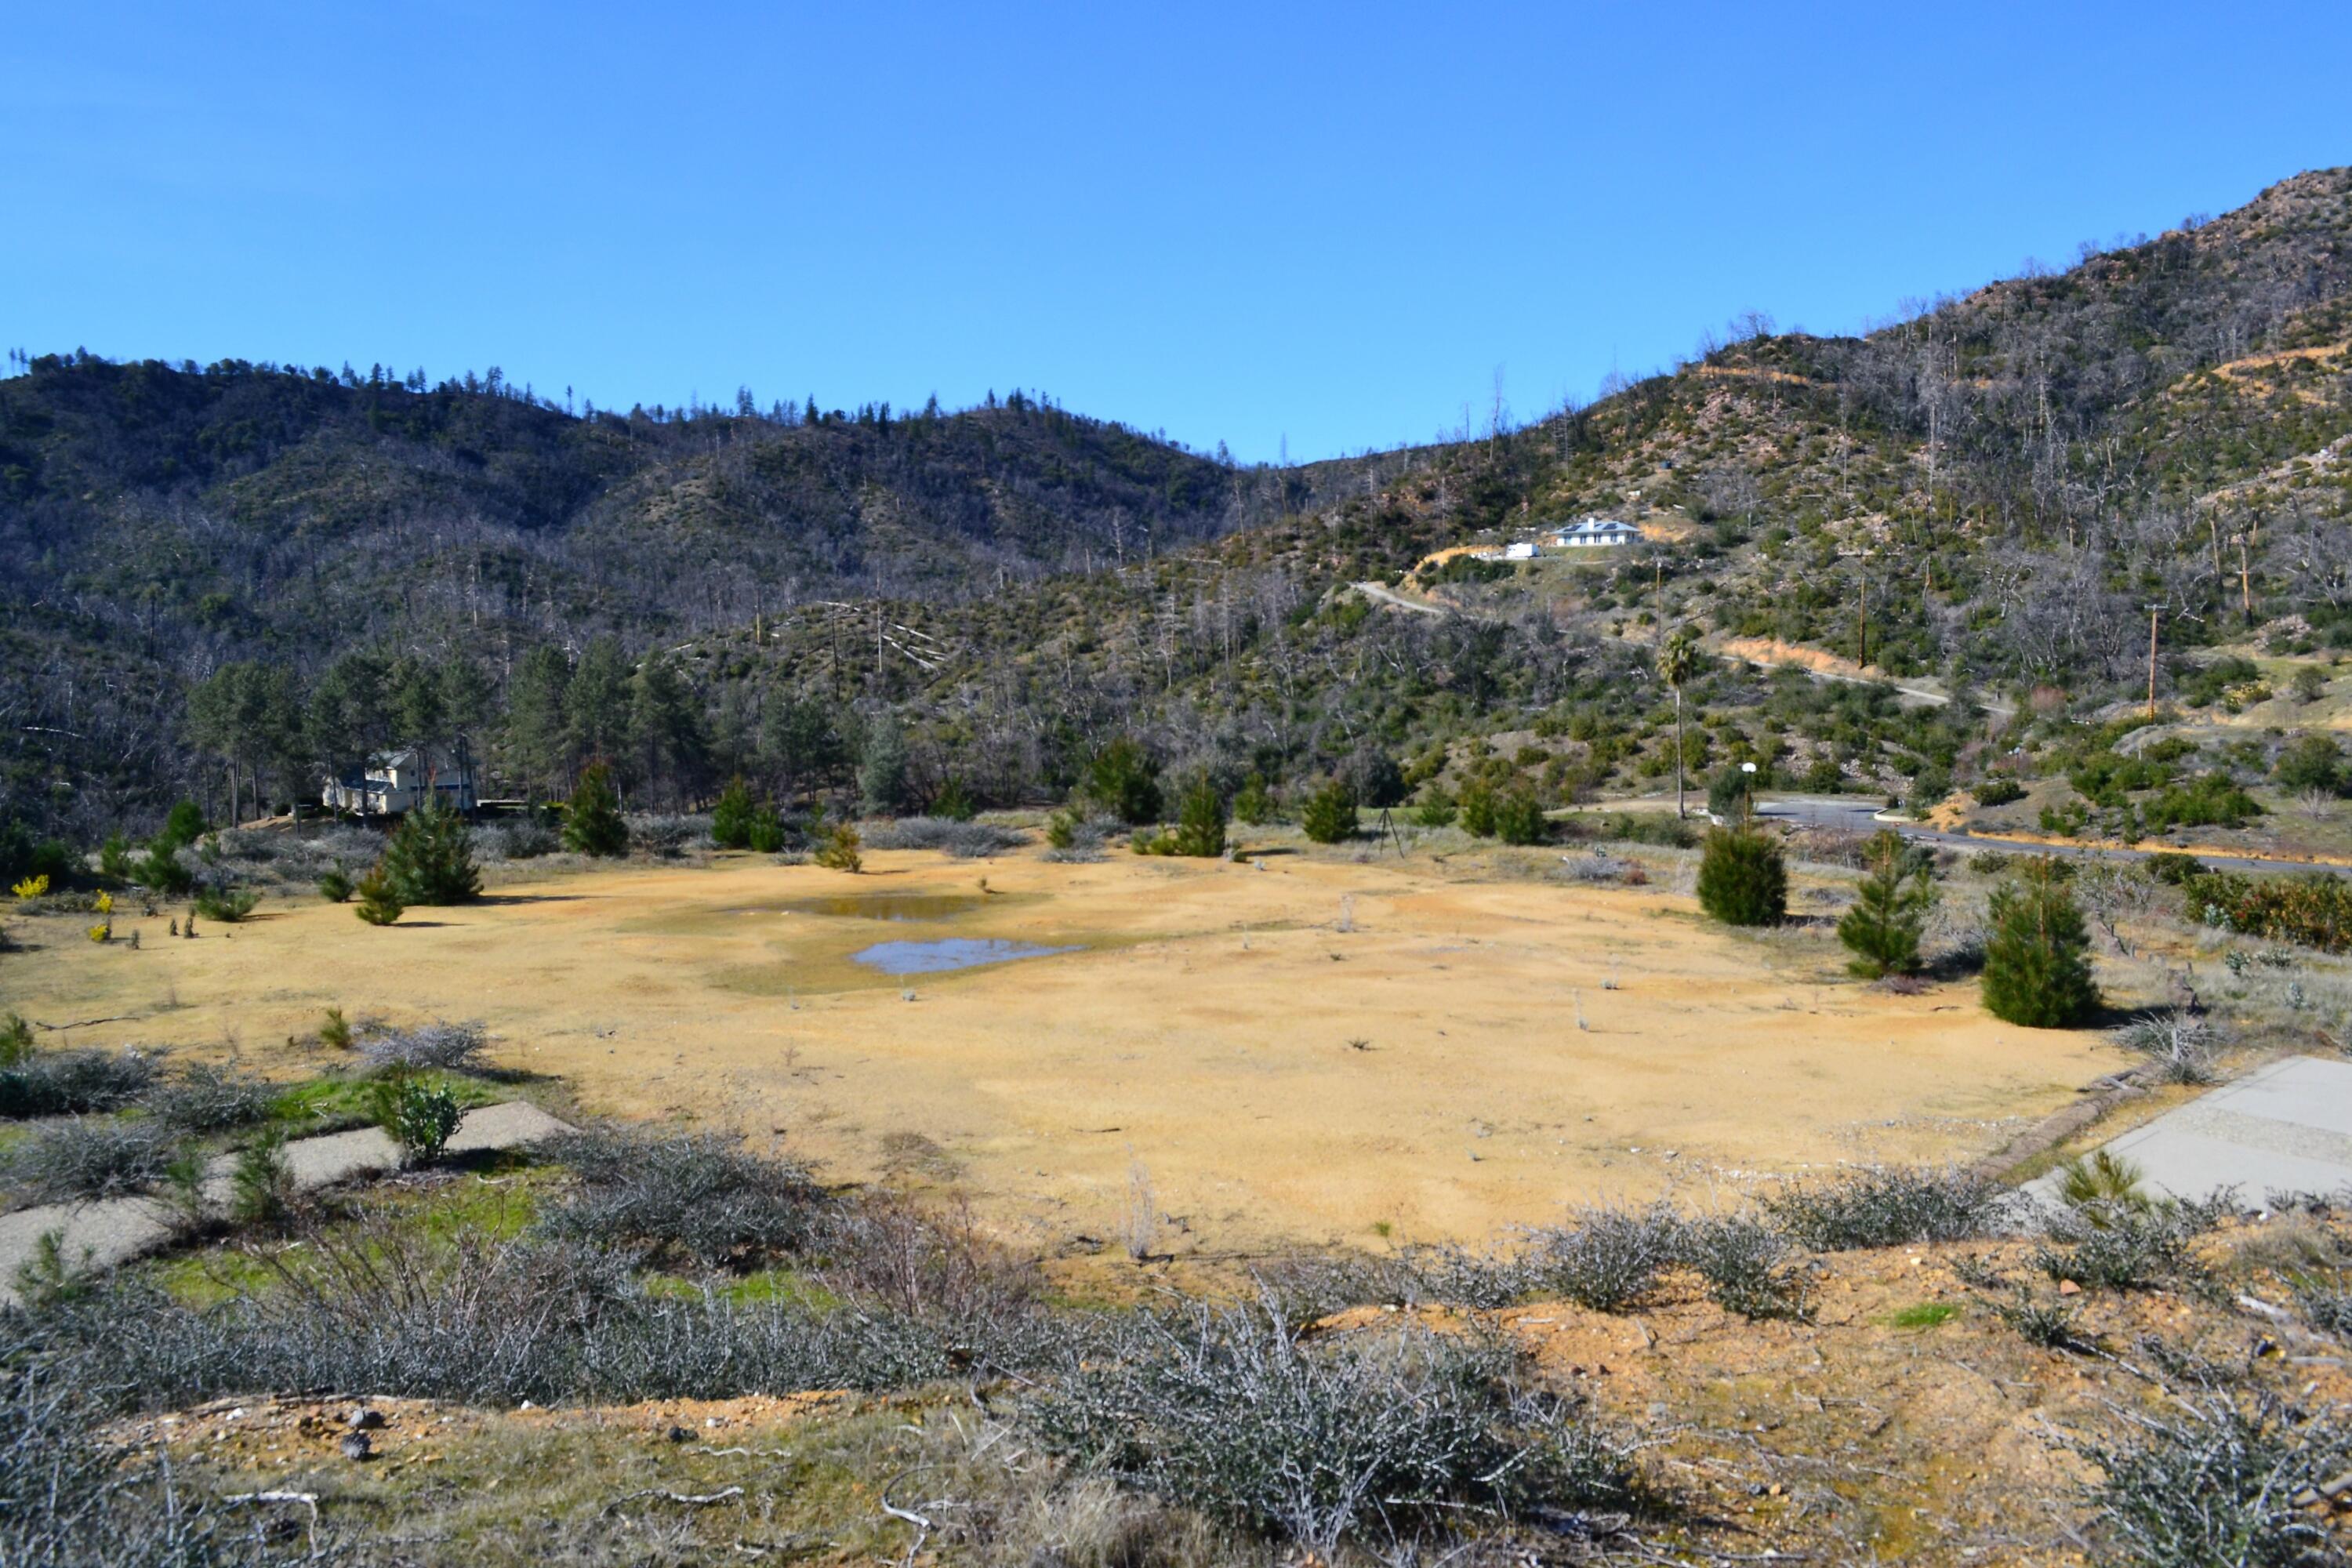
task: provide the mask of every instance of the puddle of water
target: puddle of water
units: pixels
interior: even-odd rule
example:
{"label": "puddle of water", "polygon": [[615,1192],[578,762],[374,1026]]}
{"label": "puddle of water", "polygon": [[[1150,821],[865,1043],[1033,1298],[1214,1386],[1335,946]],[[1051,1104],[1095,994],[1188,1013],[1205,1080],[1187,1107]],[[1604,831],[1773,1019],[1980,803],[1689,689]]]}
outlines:
{"label": "puddle of water", "polygon": [[851,955],[853,962],[895,975],[937,973],[1078,951],[1076,946],[1045,946],[999,939],[950,938],[922,942],[895,941],[875,944]]}
{"label": "puddle of water", "polygon": [[887,921],[925,921],[947,920],[973,911],[988,900],[981,894],[877,892],[829,895],[788,900],[769,909],[745,910],[744,913],[786,912]]}

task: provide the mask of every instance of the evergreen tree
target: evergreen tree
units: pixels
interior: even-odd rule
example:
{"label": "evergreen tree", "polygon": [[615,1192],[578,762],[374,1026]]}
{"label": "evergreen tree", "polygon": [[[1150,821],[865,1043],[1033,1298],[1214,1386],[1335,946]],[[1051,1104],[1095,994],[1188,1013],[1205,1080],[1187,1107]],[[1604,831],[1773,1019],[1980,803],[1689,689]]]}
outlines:
{"label": "evergreen tree", "polygon": [[795,700],[770,703],[761,727],[761,748],[764,764],[775,773],[786,791],[816,791],[837,780],[847,760],[847,750],[831,710],[821,702]]}
{"label": "evergreen tree", "polygon": [[1180,802],[1179,821],[1171,837],[1171,852],[1176,855],[1199,858],[1222,858],[1226,851],[1227,805],[1223,795],[1212,780],[1202,778],[1185,791]]}
{"label": "evergreen tree", "polygon": [[[385,867],[380,862],[357,883],[358,902],[353,909],[357,918],[372,925],[385,926],[396,921],[404,910]],[[193,931],[193,915],[189,923]]]}
{"label": "evergreen tree", "polygon": [[2100,998],[2092,976],[2086,925],[2055,862],[2046,858],[2029,863],[2017,879],[1996,889],[1989,905],[1992,933],[1987,946],[1981,984],[1984,1005],[1995,1016],[2023,1027],[2063,1028],[2081,1022],[2097,1007]]}
{"label": "evergreen tree", "polygon": [[570,733],[565,696],[572,676],[570,663],[560,649],[544,646],[530,649],[517,664],[509,683],[507,716],[507,750],[511,763],[534,793],[555,790],[570,761]]}
{"label": "evergreen tree", "polygon": [[1360,748],[1349,759],[1345,773],[1360,804],[1376,811],[1402,804],[1409,791],[1402,770],[1392,756],[1380,748],[1369,745]]}
{"label": "evergreen tree", "polygon": [[859,795],[865,810],[871,815],[892,816],[904,810],[911,797],[908,773],[908,763],[904,735],[894,714],[884,713],[870,727],[864,745],[858,773]]}
{"label": "evergreen tree", "polygon": [[1504,843],[1518,847],[1542,843],[1548,835],[1549,825],[1539,802],[1531,788],[1522,786],[1505,796],[1496,805],[1494,812],[1495,831]]}
{"label": "evergreen tree", "polygon": [[1264,777],[1252,772],[1233,801],[1233,813],[1235,819],[1248,826],[1261,826],[1275,819],[1276,803]]}
{"label": "evergreen tree", "polygon": [[1127,736],[1115,738],[1097,752],[1088,764],[1081,790],[1092,803],[1132,826],[1158,822],[1164,804],[1158,778],[1158,765],[1138,742]]}
{"label": "evergreen tree", "polygon": [[630,667],[617,642],[607,637],[592,640],[583,650],[565,689],[564,703],[568,744],[573,758],[612,756],[621,752],[625,742],[630,704]]}
{"label": "evergreen tree", "polygon": [[1696,890],[1702,908],[1710,916],[1727,924],[1741,926],[1778,925],[1786,919],[1787,879],[1783,854],[1777,836],[1751,826],[1711,829],[1705,839]]}
{"label": "evergreen tree", "polygon": [[1861,978],[1876,979],[1891,973],[1911,973],[1918,968],[1921,934],[1936,892],[1929,861],[1914,852],[1892,830],[1875,834],[1865,848],[1867,873],[1860,883],[1856,904],[1839,921],[1839,939],[1856,955],[1848,967]]}
{"label": "evergreen tree", "polygon": [[929,816],[955,821],[971,821],[977,814],[976,806],[960,779],[950,775],[943,784],[929,806]]}
{"label": "evergreen tree", "polygon": [[626,853],[629,835],[604,763],[595,762],[583,770],[567,809],[562,832],[565,846],[575,852],[595,857],[616,857]]}
{"label": "evergreen tree", "polygon": [[712,842],[723,848],[749,848],[755,804],[744,781],[739,775],[731,781],[714,805],[710,831]]}
{"label": "evergreen tree", "polygon": [[1352,789],[1341,779],[1335,778],[1325,781],[1308,798],[1301,813],[1301,825],[1308,838],[1316,843],[1335,844],[1353,837],[1357,829],[1357,800]]}
{"label": "evergreen tree", "polygon": [[392,890],[404,907],[468,904],[480,897],[480,877],[472,856],[467,826],[462,816],[438,798],[430,798],[404,816],[386,846],[381,867]]}
{"label": "evergreen tree", "polygon": [[1473,780],[1463,787],[1458,803],[1458,821],[1464,830],[1478,837],[1494,837],[1497,830],[1497,802],[1492,787],[1483,780]]}
{"label": "evergreen tree", "polygon": [[630,684],[628,739],[638,779],[673,801],[692,797],[703,784],[709,751],[701,710],[692,688],[667,658],[649,658]]}
{"label": "evergreen tree", "polygon": [[338,778],[362,773],[372,753],[384,749],[388,718],[385,698],[385,666],[373,654],[356,651],[335,659],[320,676],[312,690],[307,721],[310,752]]}

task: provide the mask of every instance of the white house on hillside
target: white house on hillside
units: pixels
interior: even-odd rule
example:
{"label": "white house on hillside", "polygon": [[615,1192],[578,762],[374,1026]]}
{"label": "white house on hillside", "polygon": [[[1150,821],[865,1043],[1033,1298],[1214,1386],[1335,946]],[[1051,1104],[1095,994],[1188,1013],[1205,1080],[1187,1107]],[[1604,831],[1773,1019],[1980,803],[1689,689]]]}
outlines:
{"label": "white house on hillside", "polygon": [[1619,521],[1588,518],[1562,529],[1550,542],[1559,548],[1584,548],[1625,546],[1639,541],[1642,536],[1639,528]]}
{"label": "white house on hillside", "polygon": [[415,808],[430,795],[458,811],[471,813],[477,806],[477,777],[470,757],[462,746],[452,756],[429,759],[416,747],[373,754],[361,775],[328,781],[321,792],[321,804],[330,810],[353,812],[369,816],[402,815]]}

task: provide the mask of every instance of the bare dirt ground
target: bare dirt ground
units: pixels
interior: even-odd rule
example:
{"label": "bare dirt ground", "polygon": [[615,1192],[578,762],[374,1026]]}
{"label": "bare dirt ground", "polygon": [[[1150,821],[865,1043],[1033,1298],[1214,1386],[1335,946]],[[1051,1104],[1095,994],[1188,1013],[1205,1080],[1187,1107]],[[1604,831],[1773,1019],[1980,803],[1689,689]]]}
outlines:
{"label": "bare dirt ground", "polygon": [[[1062,867],[1023,855],[982,864],[908,853],[872,855],[860,877],[735,857],[708,867],[625,868],[497,889],[479,907],[415,910],[386,931],[317,900],[272,906],[248,923],[171,941],[163,916],[116,920],[143,945],[93,947],[70,916],[16,922],[28,951],[0,961],[5,1005],[45,1024],[113,1018],[43,1039],[234,1049],[253,1067],[316,1067],[320,1011],[483,1020],[502,1066],[562,1078],[589,1113],[691,1118],[779,1140],[832,1178],[958,1188],[1009,1236],[1124,1241],[1139,1174],[1151,1191],[1152,1247],[1203,1259],[1285,1244],[1483,1239],[1507,1225],[1553,1219],[1566,1202],[1674,1191],[1700,1206],[1753,1179],[1855,1161],[1958,1159],[1992,1149],[2124,1061],[2097,1034],[2017,1030],[1988,1017],[1965,983],[1904,998],[1844,981],[1835,942],[1788,933],[1752,939],[1703,925],[1680,894],[1469,878],[1461,861],[1367,864],[1276,854],[1252,865],[1133,858]],[[957,973],[888,978],[849,957],[877,941],[997,938],[1080,951]],[[926,920],[887,921],[822,901],[845,896],[940,896]]]}

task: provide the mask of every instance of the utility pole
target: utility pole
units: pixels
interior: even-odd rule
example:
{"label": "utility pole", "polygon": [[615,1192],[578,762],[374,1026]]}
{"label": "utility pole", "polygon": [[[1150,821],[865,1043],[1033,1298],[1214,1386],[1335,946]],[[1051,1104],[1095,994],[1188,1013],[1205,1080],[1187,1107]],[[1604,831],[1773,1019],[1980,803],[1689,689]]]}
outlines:
{"label": "utility pole", "polygon": [[2147,605],[2151,616],[2147,672],[2147,710],[2149,722],[2154,723],[2157,715],[2156,690],[2158,616],[2161,607],[2159,603]]}
{"label": "utility pole", "polygon": [[2252,620],[2251,605],[2250,569],[2247,536],[2242,533],[2234,536],[2241,557],[2242,594],[2242,615],[2246,623],[2251,625]]}

